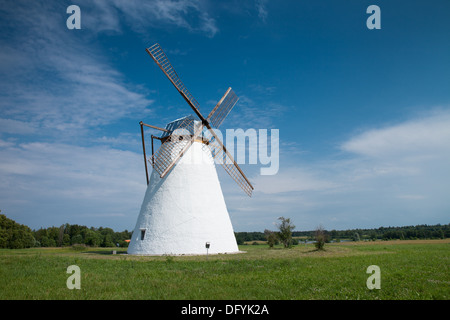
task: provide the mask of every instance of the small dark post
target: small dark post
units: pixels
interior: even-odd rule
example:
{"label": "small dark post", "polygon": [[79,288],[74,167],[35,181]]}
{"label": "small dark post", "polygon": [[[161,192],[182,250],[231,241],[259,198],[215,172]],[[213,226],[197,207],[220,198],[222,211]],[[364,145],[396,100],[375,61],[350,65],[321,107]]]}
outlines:
{"label": "small dark post", "polygon": [[151,140],[152,156],[152,166],[154,166],[154,156],[153,158],[154,152],[154,147],[153,142],[154,138],[158,138],[152,135],[151,136]]}
{"label": "small dark post", "polygon": [[210,242],[206,242],[205,246],[207,250],[207,257],[208,255],[208,250],[210,247]]}
{"label": "small dark post", "polygon": [[143,151],[145,167],[146,176],[147,186],[149,183],[148,171],[147,164],[146,153],[145,149],[144,132],[143,127],[143,123],[142,121],[139,123],[141,128],[141,133],[142,141]]}

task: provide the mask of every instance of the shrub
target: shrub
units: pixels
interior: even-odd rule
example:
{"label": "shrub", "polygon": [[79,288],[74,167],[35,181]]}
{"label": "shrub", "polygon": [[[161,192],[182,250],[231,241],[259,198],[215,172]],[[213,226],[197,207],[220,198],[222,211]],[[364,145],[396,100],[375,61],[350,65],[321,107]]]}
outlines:
{"label": "shrub", "polygon": [[86,250],[87,246],[86,248],[86,245],[82,244],[73,244],[71,247],[71,249],[77,251],[81,251]]}
{"label": "shrub", "polygon": [[315,246],[317,250],[324,250],[324,246],[326,241],[326,235],[322,226],[319,226],[315,231],[315,237],[316,243],[315,241]]}

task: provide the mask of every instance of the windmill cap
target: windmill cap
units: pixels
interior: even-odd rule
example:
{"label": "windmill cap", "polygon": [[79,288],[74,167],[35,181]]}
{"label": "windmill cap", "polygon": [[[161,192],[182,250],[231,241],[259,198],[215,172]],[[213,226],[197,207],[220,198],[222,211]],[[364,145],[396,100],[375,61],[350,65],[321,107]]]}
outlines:
{"label": "windmill cap", "polygon": [[[160,138],[164,138],[171,135],[173,131],[178,130],[182,124],[184,130],[188,130],[190,134],[194,134],[194,122],[198,122],[193,115],[189,115],[182,118],[177,119],[167,124],[165,128],[169,132],[163,132],[160,137]],[[186,126],[186,120],[191,121],[192,121],[192,125],[190,125]]]}

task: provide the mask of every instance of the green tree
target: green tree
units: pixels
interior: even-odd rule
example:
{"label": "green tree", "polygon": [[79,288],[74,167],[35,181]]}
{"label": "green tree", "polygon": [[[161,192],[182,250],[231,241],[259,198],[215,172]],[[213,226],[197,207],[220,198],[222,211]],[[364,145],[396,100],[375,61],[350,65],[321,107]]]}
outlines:
{"label": "green tree", "polygon": [[24,225],[16,223],[14,220],[8,218],[4,215],[0,213],[0,247],[3,248],[18,249],[32,247],[35,245],[35,239],[30,228]]}
{"label": "green tree", "polygon": [[288,248],[292,246],[292,232],[296,226],[292,224],[290,218],[279,217],[278,220],[282,221],[277,225],[279,231],[277,234],[278,238],[285,248]]}
{"label": "green tree", "polygon": [[65,225],[61,225],[59,228],[58,233],[57,244],[59,247],[63,246],[63,243],[65,231]]}
{"label": "green tree", "polygon": [[60,229],[61,228],[52,226],[53,227],[47,228],[48,233],[48,237],[51,243],[52,248],[53,247],[58,245],[59,235],[59,231]]}
{"label": "green tree", "polygon": [[71,240],[69,234],[64,234],[63,237],[62,245],[65,246],[70,246],[71,242]]}
{"label": "green tree", "polygon": [[108,234],[106,234],[103,238],[103,240],[101,244],[102,247],[114,247],[115,245],[113,241],[112,240],[112,235]]}
{"label": "green tree", "polygon": [[277,235],[272,231],[266,229],[264,232],[267,242],[270,248],[274,248],[273,247],[277,242]]}
{"label": "green tree", "polygon": [[86,232],[85,238],[84,239],[84,243],[89,246],[95,247],[99,246],[102,242],[101,234],[100,234],[95,231],[91,229],[87,229]]}
{"label": "green tree", "polygon": [[73,236],[71,240],[71,244],[83,244],[84,242],[83,238],[81,234],[77,234]]}

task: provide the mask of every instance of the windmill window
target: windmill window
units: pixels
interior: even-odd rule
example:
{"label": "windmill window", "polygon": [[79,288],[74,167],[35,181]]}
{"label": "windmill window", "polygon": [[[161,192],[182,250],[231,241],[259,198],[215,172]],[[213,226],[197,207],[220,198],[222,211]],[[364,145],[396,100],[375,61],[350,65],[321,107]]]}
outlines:
{"label": "windmill window", "polygon": [[141,240],[144,240],[145,235],[145,231],[147,230],[143,229],[140,229],[141,233]]}

